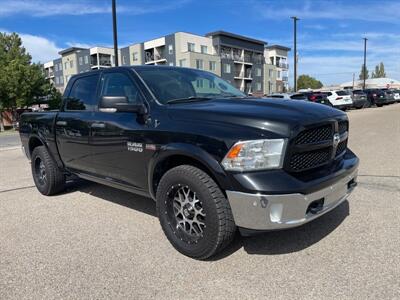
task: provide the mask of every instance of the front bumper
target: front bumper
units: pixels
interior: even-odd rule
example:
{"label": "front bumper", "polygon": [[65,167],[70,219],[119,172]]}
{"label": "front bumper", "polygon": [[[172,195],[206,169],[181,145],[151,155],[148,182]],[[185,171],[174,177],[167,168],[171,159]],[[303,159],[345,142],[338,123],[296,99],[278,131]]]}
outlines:
{"label": "front bumper", "polygon": [[329,186],[308,194],[295,193],[289,194],[275,194],[271,195],[263,194],[255,194],[232,191],[226,191],[236,225],[243,228],[253,230],[273,230],[289,228],[299,226],[317,218],[322,215],[332,210],[346,200],[356,185],[357,173],[358,172],[355,168],[352,172]]}

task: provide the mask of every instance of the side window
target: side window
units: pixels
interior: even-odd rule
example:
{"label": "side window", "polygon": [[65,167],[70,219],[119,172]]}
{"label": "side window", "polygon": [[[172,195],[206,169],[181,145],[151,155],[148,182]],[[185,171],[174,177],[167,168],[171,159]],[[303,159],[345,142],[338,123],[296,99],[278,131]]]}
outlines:
{"label": "side window", "polygon": [[93,75],[79,78],[74,82],[66,104],[66,110],[92,110],[95,104],[96,98],[96,89],[99,76],[98,74]]}
{"label": "side window", "polygon": [[132,104],[138,104],[142,103],[140,93],[138,89],[128,76],[122,73],[105,73],[102,78],[102,96],[125,96],[128,98],[128,102]]}

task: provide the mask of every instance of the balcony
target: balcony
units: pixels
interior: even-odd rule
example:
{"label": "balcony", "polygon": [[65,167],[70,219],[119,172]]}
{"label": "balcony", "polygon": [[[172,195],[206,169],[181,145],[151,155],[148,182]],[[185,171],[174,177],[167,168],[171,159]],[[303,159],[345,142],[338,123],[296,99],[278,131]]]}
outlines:
{"label": "balcony", "polygon": [[91,55],[90,61],[92,69],[104,67],[111,67],[112,65],[111,59],[111,55],[107,54],[93,54],[95,55]]}
{"label": "balcony", "polygon": [[284,76],[282,77],[282,81],[283,81],[287,82],[288,80],[288,76]]}
{"label": "balcony", "polygon": [[277,67],[285,69],[289,69],[289,64],[284,62],[279,62],[279,61],[275,64],[276,66]]}

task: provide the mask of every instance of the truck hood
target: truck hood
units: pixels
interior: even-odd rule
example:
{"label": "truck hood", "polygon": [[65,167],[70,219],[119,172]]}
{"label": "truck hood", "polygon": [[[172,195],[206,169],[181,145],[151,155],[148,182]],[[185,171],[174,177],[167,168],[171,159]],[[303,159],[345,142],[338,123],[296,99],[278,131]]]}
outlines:
{"label": "truck hood", "polygon": [[343,112],[325,105],[299,100],[289,100],[261,98],[246,98],[236,99],[215,99],[206,101],[175,104],[169,106],[168,111],[169,117],[175,120],[181,121],[198,122],[216,122],[222,124],[250,127],[256,129],[265,130],[289,137],[291,130],[297,128],[330,120],[340,117],[345,119],[346,115]]}

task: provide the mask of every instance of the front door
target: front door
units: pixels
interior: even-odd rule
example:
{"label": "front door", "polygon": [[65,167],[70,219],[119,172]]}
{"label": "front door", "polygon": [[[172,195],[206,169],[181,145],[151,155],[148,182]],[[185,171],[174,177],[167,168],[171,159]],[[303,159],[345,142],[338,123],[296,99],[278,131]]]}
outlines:
{"label": "front door", "polygon": [[[147,172],[146,167],[152,153],[148,151],[145,151],[144,136],[147,126],[140,116],[135,113],[127,112],[103,112],[98,109],[94,112],[93,121],[91,124],[91,134],[92,162],[97,174],[104,178],[132,186],[138,189],[147,189]],[[112,70],[104,72],[100,81],[100,98],[103,96],[126,96],[130,104],[140,104],[144,102],[144,97],[135,83],[133,78],[129,71],[119,70]]]}
{"label": "front door", "polygon": [[63,108],[59,113],[55,122],[57,147],[61,157],[66,167],[70,169],[85,172],[93,172],[90,156],[90,148],[89,144],[90,128],[90,120],[92,116],[94,108],[94,104],[97,99],[97,85],[100,74],[91,74],[91,75],[80,77],[74,80],[68,94]]}

